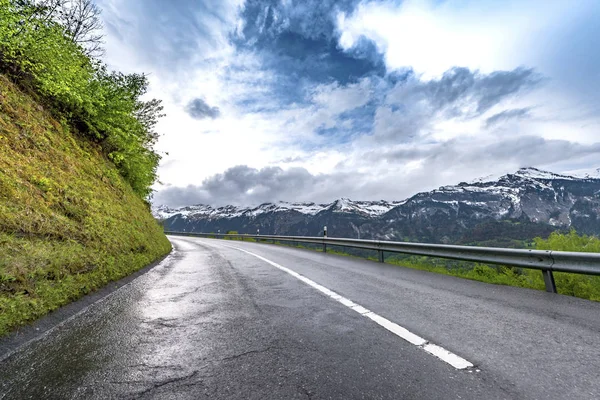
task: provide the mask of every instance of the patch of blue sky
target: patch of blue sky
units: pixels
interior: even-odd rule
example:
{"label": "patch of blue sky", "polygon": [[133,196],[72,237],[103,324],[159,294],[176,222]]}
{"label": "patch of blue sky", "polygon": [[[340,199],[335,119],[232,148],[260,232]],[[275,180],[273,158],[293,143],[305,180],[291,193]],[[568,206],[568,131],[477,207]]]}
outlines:
{"label": "patch of blue sky", "polygon": [[362,107],[342,113],[336,118],[335,125],[326,127],[324,126],[318,127],[314,132],[323,139],[318,145],[311,144],[311,149],[314,150],[320,147],[325,148],[339,145],[348,144],[355,140],[358,136],[370,135],[373,129],[374,119],[377,107],[374,101]]}
{"label": "patch of blue sky", "polygon": [[367,76],[385,76],[385,69],[382,60],[374,61],[369,58],[359,57],[345,52],[337,46],[336,42],[330,41],[324,38],[316,39],[307,38],[292,32],[283,32],[273,40],[271,47],[257,50],[262,62],[262,68],[271,72],[276,77],[271,84],[273,92],[281,102],[283,106],[293,103],[302,103],[306,101],[307,88],[315,85],[334,82],[344,85],[355,82]]}
{"label": "patch of blue sky", "polygon": [[338,120],[343,125],[348,125],[348,121],[350,122],[353,130],[359,132],[370,132],[372,129],[376,112],[380,104],[379,98],[371,101],[362,107],[342,113],[338,116]]}
{"label": "patch of blue sky", "polygon": [[335,22],[337,12],[350,12],[359,2],[355,0],[341,1],[324,0],[318,1],[294,1],[283,3],[272,0],[249,0],[245,5],[242,15],[243,21],[243,28],[240,35],[232,35],[232,43],[240,50],[252,52],[260,58],[263,69],[270,71],[276,78],[268,86],[283,108],[293,104],[306,104],[310,101],[309,90],[316,85],[336,82],[342,85],[353,83],[367,76],[384,76],[386,72],[383,55],[377,52],[375,44],[364,37],[350,51],[345,51],[339,46]]}
{"label": "patch of blue sky", "polygon": [[367,134],[368,132],[357,128],[357,122],[359,126],[361,121],[350,120],[351,126],[345,126],[342,121],[335,126],[327,128],[323,127],[316,129],[315,133],[325,139],[319,144],[315,145],[311,145],[310,150],[318,150],[326,148],[335,148],[341,145],[351,144],[357,137]]}

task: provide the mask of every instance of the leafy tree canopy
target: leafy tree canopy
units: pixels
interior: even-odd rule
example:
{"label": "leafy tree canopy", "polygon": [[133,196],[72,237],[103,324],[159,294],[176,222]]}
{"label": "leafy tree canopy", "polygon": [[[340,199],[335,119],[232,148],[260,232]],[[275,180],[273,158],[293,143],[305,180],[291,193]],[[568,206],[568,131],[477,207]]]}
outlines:
{"label": "leafy tree canopy", "polygon": [[152,148],[158,137],[155,127],[162,114],[163,108],[159,99],[143,100],[148,88],[148,78],[142,74],[126,74],[108,71],[107,67],[96,57],[102,53],[102,38],[98,7],[90,0],[0,0],[0,70],[24,87],[28,88],[42,97],[44,103],[51,107],[52,111],[82,134],[101,145],[106,155],[117,167],[122,175],[141,198],[148,198],[151,193],[151,186],[157,178],[156,172],[160,157]]}

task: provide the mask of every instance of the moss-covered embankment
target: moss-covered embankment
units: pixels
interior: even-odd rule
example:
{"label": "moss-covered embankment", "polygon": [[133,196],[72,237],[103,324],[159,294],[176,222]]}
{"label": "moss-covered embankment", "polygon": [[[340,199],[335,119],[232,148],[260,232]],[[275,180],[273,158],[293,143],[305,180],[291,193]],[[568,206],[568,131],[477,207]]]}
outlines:
{"label": "moss-covered embankment", "polygon": [[99,147],[87,139],[75,136],[66,123],[59,123],[39,104],[0,74],[0,336],[98,288],[138,270],[168,253],[171,247],[161,228],[152,217],[147,205],[123,179],[113,164],[105,158]]}

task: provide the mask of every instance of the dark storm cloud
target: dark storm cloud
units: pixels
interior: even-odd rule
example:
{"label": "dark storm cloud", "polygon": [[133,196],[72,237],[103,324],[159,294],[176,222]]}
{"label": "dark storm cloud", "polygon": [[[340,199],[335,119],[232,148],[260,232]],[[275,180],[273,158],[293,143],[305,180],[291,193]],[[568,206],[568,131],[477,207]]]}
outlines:
{"label": "dark storm cloud", "polygon": [[330,184],[333,180],[343,187],[351,187],[353,181],[358,175],[341,173],[313,175],[304,168],[292,168],[285,170],[279,167],[268,167],[260,169],[251,168],[245,165],[238,165],[204,180],[201,185],[192,185],[185,187],[169,187],[156,193],[153,200],[154,204],[164,204],[172,206],[178,206],[194,204],[224,205],[228,204],[241,205],[256,205],[261,203],[281,200],[286,201],[308,201],[312,198],[327,199],[332,200],[339,191]]}
{"label": "dark storm cloud", "polygon": [[220,111],[218,107],[212,107],[207,104],[202,98],[197,98],[190,101],[185,108],[186,112],[192,117],[196,119],[202,119],[209,118],[214,119],[220,116]]}
{"label": "dark storm cloud", "polygon": [[272,194],[279,193],[291,190],[301,190],[307,185],[315,183],[315,179],[305,168],[293,168],[288,170],[284,170],[278,167],[268,167],[258,170],[241,165],[229,169],[222,174],[218,174],[205,180],[202,187],[209,192],[217,196],[234,196],[255,195],[258,193],[267,193]]}
{"label": "dark storm cloud", "polygon": [[220,174],[215,175],[204,180],[202,185],[196,186],[191,185],[185,188],[168,188],[157,193],[154,200],[158,204],[180,205],[189,204],[197,204],[201,203],[214,205],[227,204],[235,204],[239,205],[254,204],[281,199],[293,199],[292,193],[297,193],[303,190],[311,189],[318,184],[319,178],[312,175],[304,168],[294,168],[287,170],[277,167],[267,167],[259,170],[244,165],[240,165],[231,168]]}
{"label": "dark storm cloud", "polygon": [[503,111],[488,118],[486,120],[485,126],[488,128],[499,123],[510,120],[517,119],[521,119],[526,118],[530,116],[530,108],[522,108],[518,109],[512,109]]}

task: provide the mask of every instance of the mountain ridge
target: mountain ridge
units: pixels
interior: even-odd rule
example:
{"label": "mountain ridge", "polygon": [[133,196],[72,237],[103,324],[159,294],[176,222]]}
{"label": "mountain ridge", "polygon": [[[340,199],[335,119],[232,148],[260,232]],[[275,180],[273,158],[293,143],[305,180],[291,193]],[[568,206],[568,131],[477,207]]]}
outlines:
{"label": "mountain ridge", "polygon": [[359,236],[395,240],[410,240],[446,243],[468,241],[470,229],[476,231],[484,226],[515,225],[508,230],[522,232],[513,237],[520,239],[529,233],[544,236],[557,229],[565,230],[573,228],[584,233],[600,234],[600,178],[565,175],[528,167],[495,179],[484,179],[443,186],[428,192],[421,192],[401,201],[355,201],[344,198],[326,204],[278,202],[262,204],[256,207],[227,206],[216,208],[204,205],[189,206],[173,209],[164,206],[153,208],[154,216],[161,219],[168,229],[204,232],[234,230],[245,233],[254,233],[259,230],[264,233],[299,235],[314,235],[321,231],[323,225],[328,225],[332,236],[349,237]]}
{"label": "mountain ridge", "polygon": [[329,209],[335,209],[341,212],[350,210],[374,216],[383,214],[403,202],[401,201],[393,201],[389,202],[384,200],[374,201],[354,201],[347,198],[341,198],[329,203],[299,202],[290,202],[280,201],[276,203],[263,203],[255,207],[237,207],[232,205],[228,205],[216,208],[209,205],[200,204],[176,208],[172,208],[162,205],[152,209],[153,215],[158,219],[166,219],[176,214],[187,215],[203,215],[214,218],[216,217],[229,218],[239,217],[243,215],[256,216],[265,212],[282,211],[289,211],[293,210],[306,215],[315,215],[320,212]]}

